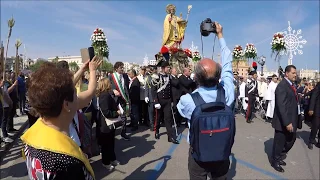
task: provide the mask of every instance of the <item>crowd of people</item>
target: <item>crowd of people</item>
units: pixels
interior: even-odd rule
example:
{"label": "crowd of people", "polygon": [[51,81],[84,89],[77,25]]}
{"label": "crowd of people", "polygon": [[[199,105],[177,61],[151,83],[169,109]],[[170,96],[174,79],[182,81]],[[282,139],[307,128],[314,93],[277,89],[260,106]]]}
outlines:
{"label": "crowd of people", "polygon": [[[256,111],[260,106],[255,105],[261,103],[261,108],[263,108],[265,113],[263,117],[272,124],[275,129],[274,146],[273,153],[274,162],[273,167],[280,172],[284,172],[284,170],[281,166],[287,165],[284,161],[286,154],[292,147],[295,141],[296,137],[295,133],[297,128],[302,129],[302,121],[311,126],[311,130],[309,139],[308,148],[312,150],[314,145],[319,148],[320,147],[319,114],[319,106],[320,82],[318,82],[316,86],[314,81],[307,81],[306,78],[298,79],[296,72],[296,67],[292,65],[288,65],[285,69],[285,73],[284,77],[278,76],[274,74],[270,78],[266,79],[262,77],[258,79],[256,71],[252,71],[247,79],[239,77],[235,73],[234,82],[237,99],[237,105],[236,109],[245,116],[247,123],[252,123],[252,112]],[[318,142],[315,141],[318,132]]]}
{"label": "crowd of people", "polygon": [[0,93],[0,108],[2,109],[0,112],[0,121],[2,133],[3,137],[0,137],[0,141],[6,143],[10,143],[13,141],[11,137],[13,135],[19,130],[14,129],[14,123],[13,121],[14,117],[19,117],[16,111],[18,107],[20,111],[20,115],[25,115],[26,99],[26,78],[22,72],[16,79],[16,73],[9,71],[5,73],[5,77],[0,76],[0,84],[1,88]]}
{"label": "crowd of people", "polygon": [[[272,165],[278,172],[284,172],[285,160],[286,155],[293,146],[297,128],[301,128],[300,107],[303,103],[304,114],[306,121],[312,121],[309,149],[315,143],[316,133],[320,138],[319,123],[319,87],[319,82],[314,89],[314,84],[296,80],[296,68],[290,65],[285,68],[285,76],[279,80],[275,74],[269,79],[260,78],[258,83],[258,75],[256,71],[251,71],[248,79],[241,78],[232,69],[232,55],[224,39],[221,25],[216,22],[216,34],[220,42],[222,63],[221,65],[208,58],[203,59],[196,64],[193,74],[189,68],[185,68],[181,74],[166,61],[161,61],[157,67],[153,66],[141,67],[139,73],[132,69],[124,73],[124,65],[121,61],[114,64],[114,72],[97,75],[97,70],[102,61],[98,56],[89,60],[75,73],[70,72],[67,61],[59,61],[58,63],[46,62],[38,70],[31,74],[26,84],[22,73],[16,81],[14,76],[7,76],[0,82],[5,84],[1,92],[1,103],[3,110],[1,127],[5,142],[13,141],[8,137],[7,131],[12,131],[11,121],[16,114],[12,107],[16,107],[19,101],[21,114],[26,106],[30,128],[20,137],[25,144],[23,151],[30,179],[96,179],[88,158],[93,157],[93,138],[96,138],[103,166],[110,171],[120,164],[115,151],[115,130],[120,129],[122,139],[130,141],[130,132],[138,130],[142,126],[148,126],[155,139],[160,139],[159,128],[164,125],[167,132],[168,143],[179,144],[175,128],[183,125],[189,129],[188,136],[189,150],[188,167],[190,179],[207,179],[207,175],[212,179],[226,179],[230,163],[229,157],[234,140],[235,132],[235,111],[245,114],[247,124],[252,122],[256,100],[265,100],[266,117],[272,120],[272,126],[275,130],[273,150],[273,161]],[[216,153],[205,153],[213,146],[218,144],[221,148],[214,148]],[[202,123],[200,117],[205,117],[206,123],[198,126],[194,122]],[[92,137],[92,128],[96,124],[96,137]],[[12,89],[18,89],[18,98],[17,93]],[[126,127],[132,128],[129,132]],[[25,105],[26,99],[27,92],[27,105]]]}

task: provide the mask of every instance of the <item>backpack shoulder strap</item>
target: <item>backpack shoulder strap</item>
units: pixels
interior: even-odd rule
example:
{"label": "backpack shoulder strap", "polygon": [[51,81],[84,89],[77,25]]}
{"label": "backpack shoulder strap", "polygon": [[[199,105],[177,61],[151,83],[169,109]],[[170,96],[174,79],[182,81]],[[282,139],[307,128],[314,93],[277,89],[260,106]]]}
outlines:
{"label": "backpack shoulder strap", "polygon": [[219,84],[217,86],[217,95],[216,102],[221,102],[225,104],[226,103],[225,98],[225,91],[223,87]]}
{"label": "backpack shoulder strap", "polygon": [[206,103],[200,95],[199,92],[195,92],[195,93],[190,94],[196,106],[198,106]]}

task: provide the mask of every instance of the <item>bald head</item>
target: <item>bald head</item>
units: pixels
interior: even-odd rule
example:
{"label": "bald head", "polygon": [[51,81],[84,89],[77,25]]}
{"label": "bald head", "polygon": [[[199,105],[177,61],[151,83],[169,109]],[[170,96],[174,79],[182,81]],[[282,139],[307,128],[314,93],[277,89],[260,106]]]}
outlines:
{"label": "bald head", "polygon": [[196,64],[195,73],[196,81],[202,86],[208,87],[212,87],[216,85],[218,82],[219,77],[220,79],[220,69],[221,71],[220,65],[211,59],[207,58],[205,58],[200,61],[199,61],[197,65]]}
{"label": "bald head", "polygon": [[217,63],[211,59],[207,58],[202,59],[199,63],[200,67],[201,65],[205,71],[207,77],[214,77],[214,76],[216,72],[217,67]]}

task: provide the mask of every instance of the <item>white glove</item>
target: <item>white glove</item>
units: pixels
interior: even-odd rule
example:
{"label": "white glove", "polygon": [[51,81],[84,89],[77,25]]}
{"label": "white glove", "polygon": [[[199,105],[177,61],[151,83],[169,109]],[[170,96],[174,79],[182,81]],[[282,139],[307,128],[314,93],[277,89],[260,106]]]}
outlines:
{"label": "white glove", "polygon": [[160,109],[161,107],[161,105],[159,104],[155,104],[155,106],[153,106],[157,109]]}
{"label": "white glove", "polygon": [[173,107],[173,102],[171,102],[171,107]]}
{"label": "white glove", "polygon": [[149,98],[147,97],[145,97],[145,102],[148,103],[149,102]]}

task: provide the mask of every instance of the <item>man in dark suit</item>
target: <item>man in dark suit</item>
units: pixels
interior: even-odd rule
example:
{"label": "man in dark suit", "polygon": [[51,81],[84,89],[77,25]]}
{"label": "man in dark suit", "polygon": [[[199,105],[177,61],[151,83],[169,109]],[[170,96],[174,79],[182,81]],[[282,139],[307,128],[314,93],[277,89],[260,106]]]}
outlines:
{"label": "man in dark suit", "polygon": [[129,88],[129,94],[131,109],[130,115],[131,119],[131,124],[130,124],[132,127],[131,131],[136,131],[138,128],[138,123],[140,120],[140,83],[137,77],[137,74],[135,70],[134,69],[130,69],[132,70],[129,70],[128,75],[130,79]]}
{"label": "man in dark suit", "polygon": [[179,79],[177,76],[177,70],[176,68],[172,68],[171,70],[171,74],[172,80],[171,78],[172,91],[173,105],[174,117],[176,121],[178,127],[180,127],[182,118],[179,113],[177,109],[177,105],[180,99],[181,95],[181,93]]}
{"label": "man in dark suit", "polygon": [[115,96],[115,100],[119,106],[119,103],[124,111],[124,112],[121,116],[123,123],[121,135],[125,140],[130,140],[129,136],[126,135],[126,123],[127,119],[126,117],[129,110],[130,103],[129,96],[129,81],[130,81],[127,75],[128,74],[124,74],[124,64],[121,62],[116,62],[114,65],[114,73],[113,73],[109,75],[109,79],[111,83],[111,89],[112,89]]}
{"label": "man in dark suit", "polygon": [[272,126],[275,130],[274,140],[273,145],[273,151],[272,156],[273,160],[272,165],[276,171],[280,172],[284,172],[284,169],[281,167],[287,165],[284,161],[285,157],[288,152],[293,146],[296,139],[296,131],[298,127],[298,116],[300,113],[297,93],[293,83],[296,79],[296,67],[292,65],[288,65],[285,69],[285,76],[282,80],[278,85],[275,92],[275,102],[274,117],[272,121]]}
{"label": "man in dark suit", "polygon": [[311,97],[309,107],[309,111],[308,113],[311,118],[312,116],[312,124],[308,147],[309,149],[313,149],[313,144],[316,144],[315,137],[316,139],[316,135],[318,132],[318,142],[317,147],[320,148],[320,82],[318,82],[311,95]]}
{"label": "man in dark suit", "polygon": [[195,82],[190,78],[190,69],[188,68],[184,68],[183,73],[179,78],[180,87],[181,91],[181,95],[184,95],[192,92],[192,86]]}

